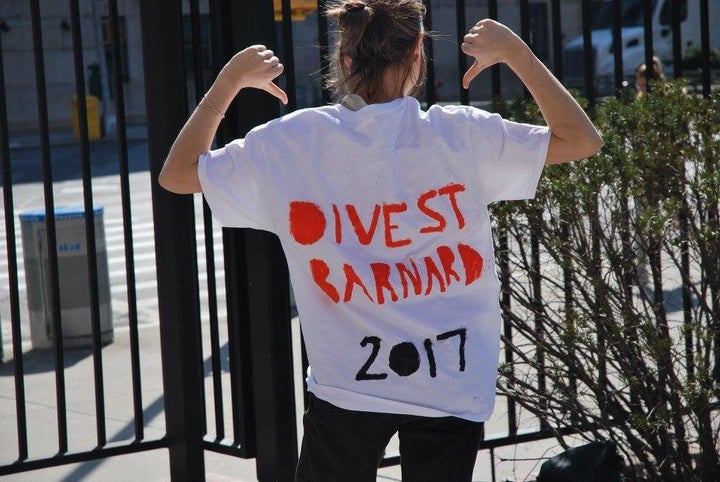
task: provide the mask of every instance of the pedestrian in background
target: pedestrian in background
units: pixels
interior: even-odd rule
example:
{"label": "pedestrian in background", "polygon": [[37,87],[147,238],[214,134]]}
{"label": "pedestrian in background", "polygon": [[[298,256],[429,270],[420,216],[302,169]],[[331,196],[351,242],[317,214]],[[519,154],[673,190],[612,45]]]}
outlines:
{"label": "pedestrian in background", "polygon": [[487,206],[495,201],[533,198],[543,166],[591,156],[603,142],[583,110],[516,34],[498,22],[483,19],[471,28],[460,48],[475,61],[462,79],[465,89],[484,68],[504,62],[517,74],[538,103],[548,127],[519,124],[469,106],[432,106],[425,112],[411,94],[420,90],[425,72],[423,4],[418,0],[349,0],[332,5],[326,12],[338,27],[328,84],[337,95],[337,104],[297,111],[253,129],[245,137],[208,153],[218,125],[235,94],[245,88],[261,88],[286,103],[288,97],[273,81],[284,69],[273,52],[257,44],[238,53],[227,63],[176,139],[159,178],[162,186],[176,193],[202,192],[223,226],[262,229],[278,234],[286,254],[310,364],[306,382],[311,395],[304,421],[304,433],[297,473],[297,481],[375,481],[378,466],[390,437],[399,434],[403,481],[470,481],[475,461],[483,422],[490,416],[494,405],[501,323],[498,283]]}
{"label": "pedestrian in background", "polygon": [[[637,92],[637,98],[641,98],[648,93],[647,65],[643,62],[638,68],[636,72],[636,79],[635,84]],[[657,81],[664,81],[665,77],[662,64],[658,57],[654,56],[652,60],[653,68],[651,83],[655,86],[657,86]]]}

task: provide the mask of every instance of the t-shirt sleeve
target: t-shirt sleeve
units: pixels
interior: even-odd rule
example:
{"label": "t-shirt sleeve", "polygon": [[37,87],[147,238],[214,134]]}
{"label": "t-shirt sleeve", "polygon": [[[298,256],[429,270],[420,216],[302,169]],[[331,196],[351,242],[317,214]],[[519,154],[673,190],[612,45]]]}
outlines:
{"label": "t-shirt sleeve", "polygon": [[233,141],[222,148],[200,155],[198,165],[198,173],[202,191],[213,214],[223,227],[242,227],[273,231],[272,211],[267,188],[266,174],[266,161],[262,147],[250,132],[246,138]]}
{"label": "t-shirt sleeve", "polygon": [[550,138],[550,131],[548,127],[513,122],[503,119],[498,114],[492,114],[476,109],[472,109],[469,135],[473,150],[479,155],[478,174],[480,183],[488,204],[496,201],[530,199],[534,197],[547,154]]}

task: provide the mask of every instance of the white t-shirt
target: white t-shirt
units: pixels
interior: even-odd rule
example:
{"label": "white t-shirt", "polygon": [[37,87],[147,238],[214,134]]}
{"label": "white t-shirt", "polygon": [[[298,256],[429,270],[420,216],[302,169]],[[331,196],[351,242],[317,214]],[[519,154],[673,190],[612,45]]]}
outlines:
{"label": "white t-shirt", "polygon": [[383,104],[372,104],[355,112],[340,105],[301,110],[253,129],[246,137],[199,157],[199,174],[203,192],[216,218],[226,227],[250,227],[278,234],[287,258],[310,364],[307,387],[318,397],[345,409],[430,416],[455,416],[476,421],[487,420],[493,409],[500,340],[499,291],[487,205],[495,201],[533,198],[546,155],[550,136],[548,128],[514,123],[475,108],[463,106],[432,107],[425,113],[415,98],[407,97]]}

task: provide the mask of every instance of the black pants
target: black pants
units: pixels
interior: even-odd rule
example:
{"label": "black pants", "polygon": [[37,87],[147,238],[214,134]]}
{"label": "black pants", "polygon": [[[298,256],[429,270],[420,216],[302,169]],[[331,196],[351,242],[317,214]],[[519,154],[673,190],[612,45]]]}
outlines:
{"label": "black pants", "polygon": [[311,395],[309,405],[304,417],[304,433],[296,477],[296,482],[376,482],[377,469],[389,440],[397,431],[400,445],[402,480],[406,482],[462,482],[471,480],[480,440],[481,424],[453,417],[439,418],[344,410]]}

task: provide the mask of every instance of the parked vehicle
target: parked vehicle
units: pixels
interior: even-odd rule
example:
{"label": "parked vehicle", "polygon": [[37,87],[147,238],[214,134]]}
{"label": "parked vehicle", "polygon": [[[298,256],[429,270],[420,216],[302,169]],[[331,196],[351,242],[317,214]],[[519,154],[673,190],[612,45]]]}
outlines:
{"label": "parked vehicle", "polygon": [[[700,2],[684,0],[653,0],[652,13],[653,53],[667,66],[671,65],[673,56],[672,13],[672,1],[680,3],[681,46],[684,52],[690,45],[699,48],[701,44],[701,21]],[[615,81],[613,26],[615,20],[613,2],[609,0],[603,0],[594,3],[592,35],[592,44],[594,63],[594,84],[597,96],[613,93]],[[640,0],[622,0],[622,16],[621,41],[624,78],[631,82],[638,67],[645,62],[644,13],[644,6],[647,2]],[[584,51],[583,38],[580,36],[567,43],[564,49],[564,81],[568,87],[581,88],[585,85],[584,66]],[[720,48],[720,1],[709,1],[710,40],[712,48]]]}

